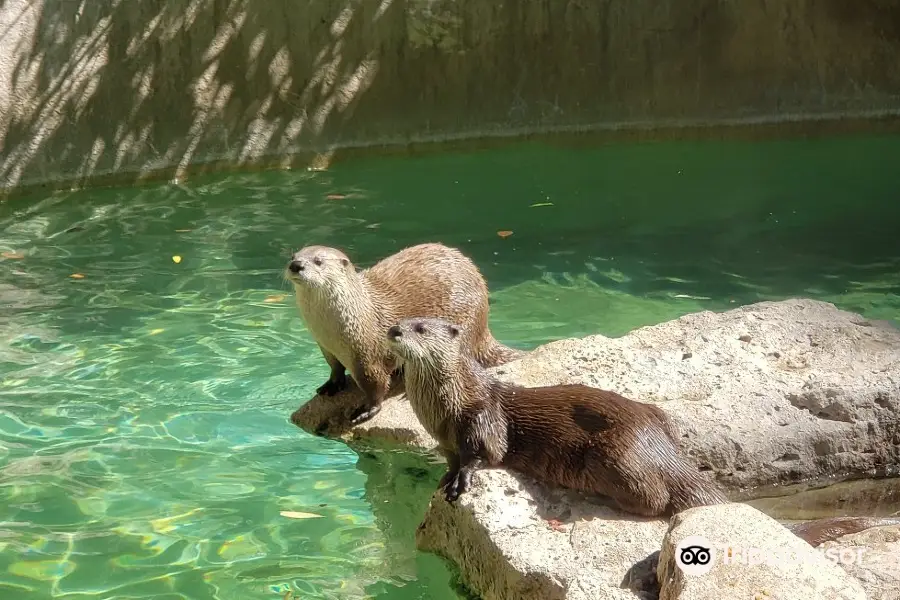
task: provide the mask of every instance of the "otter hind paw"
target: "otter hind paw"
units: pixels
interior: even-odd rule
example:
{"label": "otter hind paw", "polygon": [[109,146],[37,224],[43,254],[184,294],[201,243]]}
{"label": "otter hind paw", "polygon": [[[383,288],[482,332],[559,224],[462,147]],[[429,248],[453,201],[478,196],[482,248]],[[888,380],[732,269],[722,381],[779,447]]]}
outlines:
{"label": "otter hind paw", "polygon": [[347,381],[345,377],[343,377],[337,380],[330,379],[317,388],[316,392],[318,395],[333,396],[347,387]]}
{"label": "otter hind paw", "polygon": [[453,503],[463,494],[468,491],[471,483],[471,470],[467,469],[461,469],[455,472],[448,471],[442,478],[438,486],[444,493],[445,498],[448,503]]}
{"label": "otter hind paw", "polygon": [[375,405],[377,406],[367,407],[363,406],[358,409],[350,419],[350,426],[356,426],[369,420],[379,413],[381,409],[381,405]]}

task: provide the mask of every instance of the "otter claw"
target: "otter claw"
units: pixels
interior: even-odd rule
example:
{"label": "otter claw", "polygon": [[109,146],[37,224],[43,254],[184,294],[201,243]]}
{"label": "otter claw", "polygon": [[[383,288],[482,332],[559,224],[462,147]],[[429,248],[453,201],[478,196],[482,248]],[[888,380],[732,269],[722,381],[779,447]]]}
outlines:
{"label": "otter claw", "polygon": [[471,482],[471,471],[467,469],[461,469],[455,472],[448,471],[442,478],[439,487],[444,492],[445,498],[448,503],[452,503],[468,490]]}
{"label": "otter claw", "polygon": [[337,381],[330,379],[317,388],[316,392],[318,395],[333,396],[347,387],[347,383],[346,378],[342,378]]}
{"label": "otter claw", "polygon": [[372,407],[361,407],[357,413],[350,418],[350,425],[355,426],[369,420],[381,411],[381,405],[377,405]]}

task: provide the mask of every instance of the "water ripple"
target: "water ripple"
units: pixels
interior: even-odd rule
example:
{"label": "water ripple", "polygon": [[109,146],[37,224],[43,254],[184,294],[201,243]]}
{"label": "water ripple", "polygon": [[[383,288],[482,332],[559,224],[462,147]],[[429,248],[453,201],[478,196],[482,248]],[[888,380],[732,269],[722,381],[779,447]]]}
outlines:
{"label": "water ripple", "polygon": [[[0,258],[0,597],[42,600],[59,597],[173,600],[282,598],[288,590],[303,598],[455,599],[444,565],[414,551],[415,516],[423,511],[441,469],[406,453],[355,453],[342,443],[311,437],[287,422],[288,417],[328,375],[328,369],[299,319],[281,272],[289,252],[311,242],[345,247],[364,266],[404,245],[436,239],[462,247],[481,267],[492,289],[492,328],[499,339],[526,348],[562,337],[600,333],[614,335],[701,309],[720,310],[758,300],[808,294],[876,318],[900,320],[900,258],[890,217],[849,216],[833,207],[850,205],[831,190],[855,188],[851,185],[820,187],[813,179],[786,190],[757,189],[745,181],[694,176],[689,168],[675,180],[660,171],[703,151],[702,164],[720,164],[726,152],[654,144],[626,150],[647,177],[622,176],[622,148],[572,154],[522,151],[495,161],[477,158],[388,162],[325,173],[243,174],[182,184],[52,195],[39,201],[0,203],[0,249],[14,251],[16,258]],[[887,178],[866,188],[896,191],[887,150],[866,154]],[[786,171],[770,181],[793,187],[797,149],[770,164]],[[721,172],[740,177],[747,156],[739,152]],[[281,511],[316,513],[318,518],[288,519]],[[784,200],[760,218],[769,194]],[[529,204],[552,196],[554,205],[535,210]],[[542,182],[520,173],[545,173]]]}

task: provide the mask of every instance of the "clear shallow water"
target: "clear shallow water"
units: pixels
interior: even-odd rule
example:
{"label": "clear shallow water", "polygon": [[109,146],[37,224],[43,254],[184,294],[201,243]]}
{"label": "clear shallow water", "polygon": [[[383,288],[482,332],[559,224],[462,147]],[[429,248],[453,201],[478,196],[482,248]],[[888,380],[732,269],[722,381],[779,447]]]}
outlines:
{"label": "clear shallow water", "polygon": [[[354,162],[323,173],[281,172],[212,178],[188,183],[54,195],[0,205],[0,355],[0,598],[77,598],[232,599],[279,598],[290,588],[301,598],[458,598],[442,562],[414,551],[413,533],[441,470],[415,455],[377,450],[358,455],[344,445],[310,436],[288,423],[288,417],[327,376],[328,369],[305,332],[280,273],[289,251],[312,242],[342,246],[363,266],[412,243],[437,239],[463,248],[483,270],[493,293],[492,326],[500,340],[525,348],[562,337],[595,333],[617,335],[690,312],[800,295],[823,299],[874,318],[900,321],[900,173],[896,168],[900,138],[845,138],[834,140],[757,143],[730,142],[637,144],[573,150],[532,146],[490,152]],[[281,516],[280,511],[311,512],[322,518],[297,520]]]}

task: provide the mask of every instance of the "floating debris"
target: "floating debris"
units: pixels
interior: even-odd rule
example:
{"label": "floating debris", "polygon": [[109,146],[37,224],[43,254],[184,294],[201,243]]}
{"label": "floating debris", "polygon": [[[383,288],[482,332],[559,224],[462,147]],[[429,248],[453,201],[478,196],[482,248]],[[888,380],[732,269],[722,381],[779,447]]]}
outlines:
{"label": "floating debris", "polygon": [[513,231],[504,230],[502,231],[498,231],[497,234],[499,237],[504,238],[511,236],[513,233]]}
{"label": "floating debris", "polygon": [[311,513],[291,511],[281,511],[280,515],[288,518],[297,519],[320,518],[323,516],[321,515]]}
{"label": "floating debris", "polygon": [[174,255],[173,257],[172,255],[172,260],[177,264],[181,262],[182,261],[182,257],[178,255]]}

